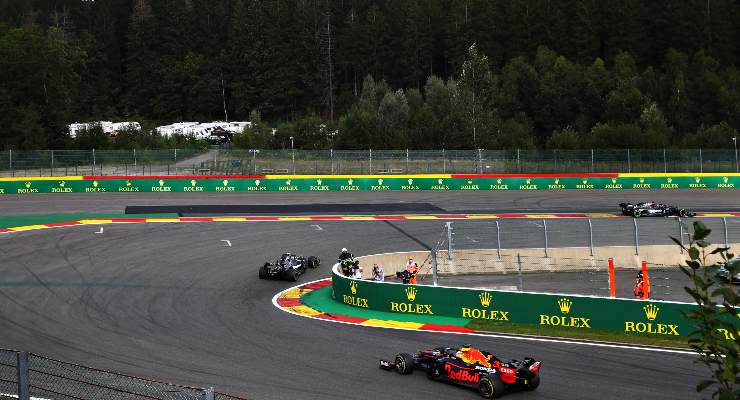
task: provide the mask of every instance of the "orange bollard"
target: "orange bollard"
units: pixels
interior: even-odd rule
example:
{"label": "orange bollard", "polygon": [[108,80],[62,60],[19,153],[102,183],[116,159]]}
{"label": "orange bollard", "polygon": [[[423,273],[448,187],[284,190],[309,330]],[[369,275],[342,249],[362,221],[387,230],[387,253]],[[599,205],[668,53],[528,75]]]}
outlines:
{"label": "orange bollard", "polygon": [[614,298],[615,296],[616,298],[616,292],[615,271],[614,262],[612,258],[608,258],[609,277],[609,281],[610,297]]}
{"label": "orange bollard", "polygon": [[650,283],[648,275],[648,270],[647,263],[646,261],[642,261],[643,286],[644,290],[643,291],[643,295],[640,299],[646,300],[650,298],[650,289],[651,291]]}

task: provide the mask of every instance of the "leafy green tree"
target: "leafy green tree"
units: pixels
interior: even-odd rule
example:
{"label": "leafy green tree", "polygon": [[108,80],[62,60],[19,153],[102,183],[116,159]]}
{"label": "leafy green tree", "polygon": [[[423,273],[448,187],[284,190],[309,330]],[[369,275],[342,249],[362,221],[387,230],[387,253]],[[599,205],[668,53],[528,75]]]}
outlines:
{"label": "leafy green tree", "polygon": [[738,263],[730,264],[726,262],[734,257],[726,247],[713,246],[707,239],[711,232],[702,221],[695,221],[693,225],[694,230],[687,245],[682,245],[681,241],[672,238],[689,256],[685,266],[681,266],[681,270],[690,278],[691,286],[684,287],[698,305],[697,311],[688,312],[687,317],[694,321],[695,331],[690,333],[689,346],[699,354],[697,362],[705,365],[711,372],[711,378],[699,382],[696,386],[697,393],[710,389],[712,397],[721,400],[737,399],[740,395],[740,337],[737,308],[740,303],[740,297],[734,289],[721,281],[716,275],[716,269],[719,263],[725,264],[731,277],[738,272]]}
{"label": "leafy green tree", "polygon": [[383,97],[378,106],[378,128],[374,147],[385,145],[389,145],[393,148],[404,148],[408,145],[407,138],[407,126],[409,118],[409,106],[404,92],[400,89],[394,92],[388,91]]}
{"label": "leafy green tree", "polygon": [[701,148],[701,147],[713,149],[726,149],[734,146],[733,139],[738,137],[738,132],[726,122],[722,122],[708,127],[700,127],[695,134],[687,136],[683,141],[683,145],[688,148]]}
{"label": "leafy green tree", "polygon": [[461,106],[466,110],[472,130],[472,141],[465,141],[471,143],[474,149],[478,147],[478,135],[477,130],[482,111],[487,104],[491,96],[490,89],[493,79],[487,56],[479,52],[477,44],[473,43],[468,49],[466,60],[463,64],[458,86],[458,100]]}
{"label": "leafy green tree", "polygon": [[547,141],[547,149],[561,149],[563,150],[578,149],[584,148],[584,145],[579,134],[572,126],[569,125],[561,129],[554,131]]}

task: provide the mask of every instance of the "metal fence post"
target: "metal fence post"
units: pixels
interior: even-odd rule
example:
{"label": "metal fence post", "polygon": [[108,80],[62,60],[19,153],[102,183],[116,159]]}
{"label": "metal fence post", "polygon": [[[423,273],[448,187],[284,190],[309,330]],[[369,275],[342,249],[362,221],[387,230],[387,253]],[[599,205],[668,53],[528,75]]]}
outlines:
{"label": "metal fence post", "polygon": [[593,235],[592,223],[590,219],[590,218],[586,221],[588,221],[589,231],[589,240],[590,254],[593,258],[594,254]]}
{"label": "metal fence post", "polygon": [[728,231],[726,216],[722,218],[724,230],[725,247],[729,248]]}
{"label": "metal fence post", "polygon": [[501,259],[501,250],[500,235],[500,231],[499,222],[497,221],[495,221],[496,228],[497,244],[497,254],[499,259]]}
{"label": "metal fence post", "polygon": [[18,400],[30,400],[29,383],[29,369],[28,365],[29,361],[29,356],[27,352],[17,352],[17,373],[18,395]]}
{"label": "metal fence post", "polygon": [[9,168],[11,172],[11,176],[14,176],[14,174],[12,160],[12,149],[10,149],[9,152]]}
{"label": "metal fence post", "polygon": [[517,172],[521,172],[520,159],[520,149],[517,149]]}
{"label": "metal fence post", "polygon": [[409,171],[409,150],[407,147],[406,152],[406,172],[408,175]]}
{"label": "metal fence post", "polygon": [[520,254],[518,252],[517,256],[518,270],[519,291],[523,291],[523,284],[522,267],[522,263]]}
{"label": "metal fence post", "polygon": [[93,147],[92,151],[93,163],[93,171],[92,175],[94,175],[94,172],[96,164],[96,159],[95,150]]}
{"label": "metal fence post", "polygon": [[684,243],[683,238],[684,234],[683,229],[683,225],[679,216],[677,219],[679,227],[679,239],[681,246],[680,250],[680,254],[683,254],[683,247]]}
{"label": "metal fence post", "polygon": [[446,173],[446,160],[445,149],[442,149],[443,165],[443,173]]}
{"label": "metal fence post", "polygon": [[136,150],[134,147],[133,151],[134,165],[135,166],[137,166],[137,159]]}
{"label": "metal fence post", "polygon": [[330,149],[330,155],[331,171],[332,176],[334,174],[334,170],[333,153],[333,149]]}
{"label": "metal fence post", "polygon": [[639,247],[638,230],[637,223],[635,218],[633,218],[634,231],[635,247],[635,255],[639,255]]}
{"label": "metal fence post", "polygon": [[438,284],[438,274],[437,270],[438,270],[437,260],[436,249],[432,249],[431,251],[432,265],[433,285],[433,286],[437,286]]}
{"label": "metal fence post", "polygon": [[51,150],[51,174],[49,175],[53,176],[54,174],[54,152],[55,151]]}
{"label": "metal fence post", "polygon": [[177,161],[177,149],[174,149],[174,162],[176,165]]}
{"label": "metal fence post", "polygon": [[592,173],[595,172],[594,153],[594,149],[591,149],[591,171]]}
{"label": "metal fence post", "polygon": [[545,257],[547,258],[549,257],[548,252],[548,240],[547,227],[546,220],[542,219],[543,223],[544,241],[544,249]]}
{"label": "metal fence post", "polygon": [[700,169],[700,173],[703,173],[703,165],[702,150],[703,149],[699,148],[699,159]]}
{"label": "metal fence post", "polygon": [[372,149],[370,149],[369,152],[369,173],[372,174]]}
{"label": "metal fence post", "polygon": [[631,163],[630,150],[628,149],[626,149],[627,153],[628,172],[628,173],[631,172]]}
{"label": "metal fence post", "polygon": [[667,161],[666,154],[666,150],[664,147],[663,152],[664,169],[664,173],[667,173]]}
{"label": "metal fence post", "polygon": [[203,399],[206,400],[215,400],[215,392],[213,387],[206,388],[203,394]]}
{"label": "metal fence post", "polygon": [[447,222],[446,225],[447,232],[448,250],[448,260],[452,260],[453,244],[453,233],[452,222]]}
{"label": "metal fence post", "polygon": [[483,174],[482,157],[482,149],[479,148],[478,151],[478,165],[479,173]]}

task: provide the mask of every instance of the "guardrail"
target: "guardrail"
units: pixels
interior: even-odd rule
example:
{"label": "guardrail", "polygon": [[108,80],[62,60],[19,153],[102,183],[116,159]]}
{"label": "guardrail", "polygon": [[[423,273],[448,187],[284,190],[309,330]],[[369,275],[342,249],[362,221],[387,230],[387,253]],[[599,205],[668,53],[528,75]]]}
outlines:
{"label": "guardrail", "polygon": [[555,326],[578,330],[597,330],[621,333],[627,335],[642,334],[656,336],[687,336],[693,329],[692,322],[684,317],[685,312],[695,309],[695,305],[687,303],[604,298],[591,296],[550,294],[418,285],[405,285],[400,283],[364,281],[343,276],[335,267],[332,272],[333,295],[335,300],[351,306],[377,311],[406,314],[452,317],[539,326]]}
{"label": "guardrail", "polygon": [[272,191],[282,192],[303,191],[408,191],[431,190],[439,191],[462,190],[474,191],[525,190],[591,190],[654,189],[703,189],[707,188],[734,189],[740,187],[740,174],[613,174],[490,175],[482,174],[463,175],[453,174],[425,175],[342,175],[240,175],[206,176],[193,175],[177,176],[80,176],[0,178],[0,194],[67,193],[131,192],[249,192]]}
{"label": "guardrail", "polygon": [[246,399],[217,392],[212,388],[202,388],[185,386],[117,373],[66,362],[27,352],[0,349],[0,397],[6,396],[26,400],[32,399],[43,400],[73,399],[78,400],[96,400],[100,399],[117,400],[245,400]]}

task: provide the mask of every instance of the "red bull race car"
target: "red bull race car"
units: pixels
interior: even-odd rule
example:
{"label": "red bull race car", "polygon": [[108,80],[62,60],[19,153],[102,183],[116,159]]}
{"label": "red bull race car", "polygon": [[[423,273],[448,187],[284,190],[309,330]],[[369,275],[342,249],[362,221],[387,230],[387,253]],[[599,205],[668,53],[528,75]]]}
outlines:
{"label": "red bull race car", "polygon": [[440,347],[420,351],[413,355],[406,353],[400,353],[396,355],[393,361],[380,360],[380,368],[386,370],[394,370],[401,374],[410,374],[416,369],[425,371],[428,378],[432,380],[449,382],[477,390],[482,397],[489,399],[498,397],[508,390],[515,388],[527,391],[535,390],[539,385],[540,381],[539,374],[541,363],[527,356],[523,361],[514,360],[505,363],[489,352],[480,350],[467,345],[458,348]]}

